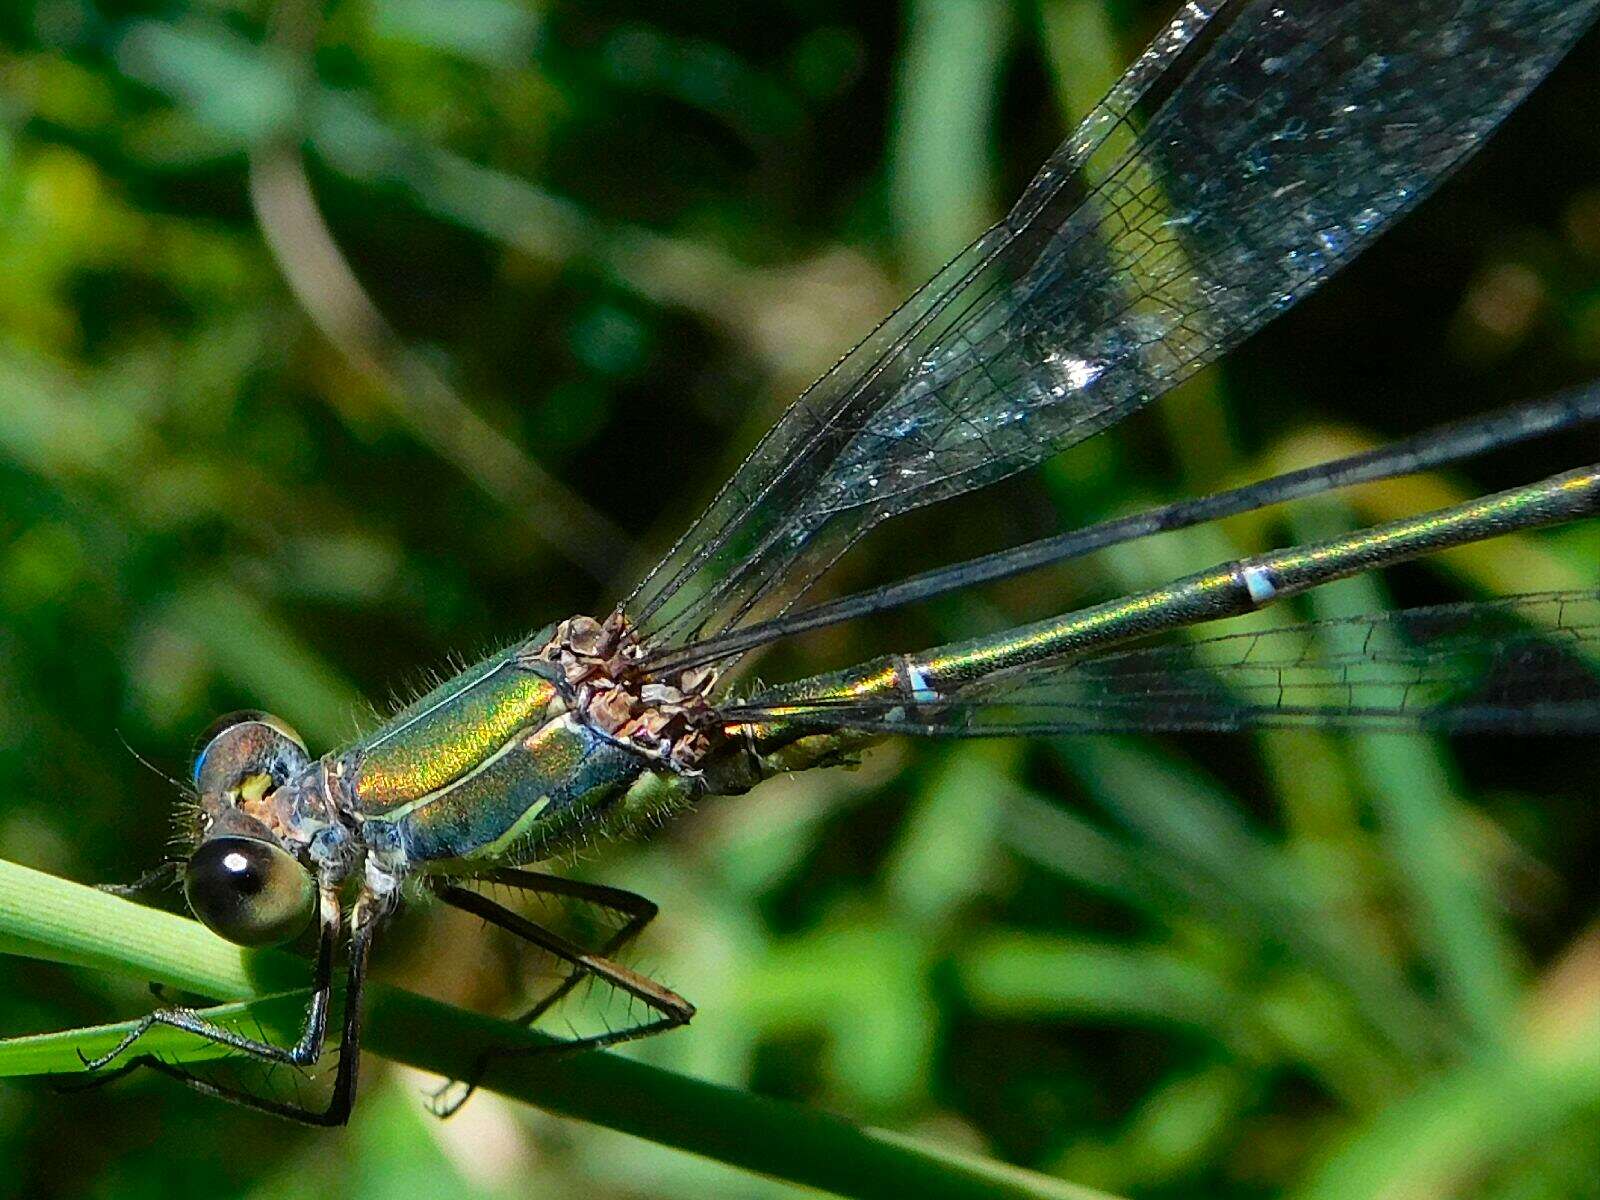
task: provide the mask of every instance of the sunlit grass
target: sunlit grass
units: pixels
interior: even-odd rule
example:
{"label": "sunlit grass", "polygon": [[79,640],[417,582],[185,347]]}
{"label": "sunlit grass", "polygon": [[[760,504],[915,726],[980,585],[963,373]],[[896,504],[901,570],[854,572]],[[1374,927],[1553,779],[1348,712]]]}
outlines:
{"label": "sunlit grass", "polygon": [[[486,1078],[484,1087],[560,1114],[590,1121],[765,1174],[845,1195],[864,1197],[916,1195],[942,1197],[1089,1200],[1102,1194],[976,1157],[958,1155],[884,1131],[666,1072],[611,1053],[503,1059]],[[276,999],[230,1004],[208,1012],[228,1023],[261,1021],[268,1029],[281,1030],[300,996],[280,994],[307,966],[279,952],[247,952],[220,940],[193,922],[0,861],[0,950],[28,957],[115,970],[207,996],[245,998],[277,992]],[[366,1047],[384,1056],[444,1076],[465,1075],[484,1050],[511,1045],[549,1045],[543,1035],[377,984],[370,989]],[[82,1061],[112,1049],[136,1022],[129,1022],[0,1041],[0,1076],[82,1073]],[[157,1030],[138,1048],[181,1061],[212,1052],[175,1030]]]}

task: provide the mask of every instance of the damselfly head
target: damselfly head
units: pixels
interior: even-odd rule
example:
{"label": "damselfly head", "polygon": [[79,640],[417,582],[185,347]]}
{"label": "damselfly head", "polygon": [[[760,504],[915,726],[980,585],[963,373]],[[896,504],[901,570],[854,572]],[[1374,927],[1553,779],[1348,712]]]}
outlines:
{"label": "damselfly head", "polygon": [[287,724],[263,712],[245,711],[224,716],[207,731],[190,775],[199,797],[199,843],[187,862],[184,884],[186,898],[194,914],[219,936],[248,947],[288,942],[306,927],[316,906],[317,891],[311,872],[283,845],[284,826],[276,793],[311,767],[313,762],[300,738]]}
{"label": "damselfly head", "polygon": [[191,774],[191,781],[202,798],[212,794],[235,792],[251,788],[256,777],[263,777],[268,788],[280,786],[308,767],[311,760],[303,740],[287,723],[267,713],[254,710],[243,710],[218,718],[201,738]]}

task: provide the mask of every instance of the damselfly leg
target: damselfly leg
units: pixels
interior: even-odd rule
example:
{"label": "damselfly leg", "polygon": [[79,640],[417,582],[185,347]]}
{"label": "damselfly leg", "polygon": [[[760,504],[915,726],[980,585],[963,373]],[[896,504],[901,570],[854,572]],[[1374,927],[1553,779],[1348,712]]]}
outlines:
{"label": "damselfly leg", "polygon": [[501,868],[474,877],[474,881],[510,887],[531,895],[577,899],[622,918],[622,923],[595,953],[466,887],[441,881],[432,888],[445,903],[476,916],[558,959],[569,968],[562,979],[514,1020],[530,1026],[586,980],[598,980],[645,1004],[656,1016],[628,1028],[575,1037],[543,1045],[507,1047],[481,1056],[464,1078],[447,1082],[432,1095],[431,1108],[441,1118],[452,1116],[468,1100],[495,1059],[505,1056],[590,1050],[635,1040],[685,1024],[694,1016],[694,1006],[663,985],[614,961],[613,957],[642,932],[659,911],[649,899],[626,890],[514,868]]}
{"label": "damselfly leg", "polygon": [[97,890],[123,898],[136,900],[152,893],[161,891],[174,885],[181,880],[184,864],[181,859],[169,859],[146,871],[133,881],[125,884],[104,883],[96,885]]}
{"label": "damselfly leg", "polygon": [[298,1036],[292,1045],[281,1045],[261,1037],[251,1037],[184,1007],[164,1008],[148,1014],[108,1053],[92,1059],[79,1054],[87,1071],[105,1073],[107,1083],[143,1066],[174,1078],[202,1093],[311,1125],[330,1126],[345,1124],[354,1101],[359,1051],[362,994],[370,943],[382,910],[365,895],[357,901],[350,939],[345,1000],[337,1067],[330,1096],[324,1106],[281,1100],[201,1073],[195,1068],[151,1054],[138,1054],[114,1067],[144,1036],[159,1025],[179,1029],[254,1061],[301,1070],[314,1066],[323,1057],[333,993],[334,960],[341,930],[341,909],[336,889],[324,888],[321,895],[318,938],[311,993]]}

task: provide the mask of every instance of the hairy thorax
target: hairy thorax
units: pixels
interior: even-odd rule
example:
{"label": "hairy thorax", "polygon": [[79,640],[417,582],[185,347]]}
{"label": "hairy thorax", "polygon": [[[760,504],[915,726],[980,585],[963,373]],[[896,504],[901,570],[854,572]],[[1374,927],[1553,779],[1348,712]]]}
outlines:
{"label": "hairy thorax", "polygon": [[576,713],[601,732],[645,757],[683,773],[692,773],[715,745],[720,726],[709,696],[718,676],[712,667],[696,667],[657,676],[644,669],[645,650],[625,615],[618,609],[603,622],[579,615],[559,623],[549,641],[534,651],[536,660],[556,665],[565,681]]}

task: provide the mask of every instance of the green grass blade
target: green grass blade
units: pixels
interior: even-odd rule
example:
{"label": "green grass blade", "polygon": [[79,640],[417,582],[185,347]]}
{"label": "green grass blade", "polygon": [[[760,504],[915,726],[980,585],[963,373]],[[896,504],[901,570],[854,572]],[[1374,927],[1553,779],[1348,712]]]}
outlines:
{"label": "green grass blade", "polygon": [[1560,1133],[1569,1122],[1591,1120],[1600,1109],[1600,1007],[1591,988],[1555,1036],[1530,1037],[1524,1032],[1507,1043],[1504,1055],[1466,1062],[1371,1119],[1367,1126],[1336,1149],[1295,1195],[1301,1200],[1358,1200],[1362,1198],[1458,1194],[1463,1181],[1481,1179],[1516,1156],[1561,1154]]}
{"label": "green grass blade", "polygon": [[1065,765],[1089,785],[1099,803],[1183,870],[1198,899],[1241,934],[1283,945],[1310,967],[1345,990],[1374,1029],[1413,1060],[1427,1060],[1445,1035],[1438,1014],[1410,987],[1393,965],[1352,941],[1320,897],[1308,892],[1297,866],[1283,851],[1251,828],[1219,787],[1196,770],[1126,739],[1078,738],[1053,742]]}
{"label": "green grass blade", "polygon": [[[1470,826],[1467,810],[1460,804],[1448,754],[1437,741],[1404,734],[1365,733],[1351,736],[1353,756],[1381,825],[1383,839],[1397,885],[1414,914],[1418,941],[1471,1040],[1482,1048],[1496,1049],[1510,1027],[1521,983],[1514,944],[1495,905],[1490,884],[1467,836]],[[1388,608],[1378,580],[1363,575],[1314,591],[1310,601],[1318,619],[1340,619]],[[1310,536],[1325,536],[1345,523],[1307,518],[1298,526]]]}
{"label": "green grass blade", "polygon": [[996,206],[989,185],[993,175],[986,134],[992,121],[1011,31],[1011,7],[988,0],[956,5],[920,2],[908,6],[907,33],[899,74],[894,141],[889,176],[890,201],[909,275],[918,278],[934,273],[996,217]]}
{"label": "green grass blade", "polygon": [[[955,1153],[834,1116],[668,1072],[617,1055],[593,1054],[502,1059],[484,1086],[561,1115],[578,1118],[794,1183],[852,1197],[939,1197],[954,1200],[1104,1200],[1104,1194],[993,1161]],[[191,921],[0,860],[0,950],[129,974],[227,1000],[245,999],[304,985],[306,964],[282,952],[247,952],[223,942]],[[443,1075],[460,1076],[488,1048],[549,1041],[533,1031],[388,987],[374,986],[368,999],[366,1047],[386,1057]],[[0,1075],[78,1070],[78,1053],[107,1048],[129,1027],[125,1024],[0,1042]],[[253,1006],[228,1006],[231,1014],[255,1013]]]}
{"label": "green grass blade", "polygon": [[1075,1016],[1132,1023],[1144,1022],[1215,1029],[1226,1037],[1249,1015],[1248,1006],[1218,974],[1170,950],[1016,931],[1003,931],[980,936],[958,961],[958,975],[965,994],[981,1012],[1018,1018]]}

